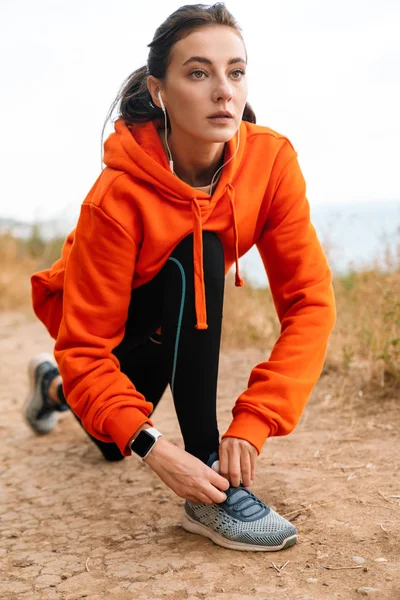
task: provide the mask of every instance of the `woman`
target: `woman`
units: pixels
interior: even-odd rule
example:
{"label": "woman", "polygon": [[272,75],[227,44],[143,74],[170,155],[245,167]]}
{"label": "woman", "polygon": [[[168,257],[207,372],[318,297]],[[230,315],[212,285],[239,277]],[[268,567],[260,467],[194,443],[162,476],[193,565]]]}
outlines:
{"label": "woman", "polygon": [[[328,339],[335,321],[335,305],[330,270],[310,218],[303,177],[291,141],[269,128],[255,125],[255,116],[247,102],[246,51],[239,26],[221,2],[212,6],[187,5],[174,12],[156,31],[145,67],[137,70],[126,80],[109,113],[120,102],[119,116],[104,146],[104,168],[83,203],[76,229],[68,235],[60,259],[49,269],[32,275],[33,308],[55,340],[54,358],[39,354],[30,363],[31,389],[25,405],[25,416],[34,431],[45,434],[55,426],[56,412],[69,407],[109,461],[138,455],[177,495],[186,499],[182,524],[189,531],[205,535],[221,546],[241,550],[281,550],[297,542],[297,529],[250,492],[257,457],[267,437],[287,434],[294,428],[323,367]],[[237,287],[243,286],[238,261],[255,243],[263,260],[282,330],[268,361],[253,367],[247,388],[234,403],[232,423],[220,440],[216,416],[216,395],[225,276],[235,262]],[[186,450],[171,444],[154,426],[150,417],[169,383]]]}

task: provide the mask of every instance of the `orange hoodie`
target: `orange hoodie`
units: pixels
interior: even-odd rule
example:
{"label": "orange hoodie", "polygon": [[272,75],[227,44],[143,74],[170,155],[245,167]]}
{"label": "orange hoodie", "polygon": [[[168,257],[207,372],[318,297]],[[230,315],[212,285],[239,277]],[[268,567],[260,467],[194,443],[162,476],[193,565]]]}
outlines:
{"label": "orange hoodie", "polygon": [[336,309],[330,268],[310,218],[305,182],[292,144],[286,137],[269,128],[241,122],[239,147],[237,134],[226,144],[224,162],[236,154],[224,167],[212,196],[187,184],[172,174],[158,131],[161,120],[128,126],[119,118],[104,145],[104,168],[83,202],[77,226],[67,237],[59,260],[49,269],[33,274],[31,280],[34,311],[56,341],[54,353],[62,376],[64,392],[70,406],[90,434],[106,442],[115,441],[125,456],[131,454],[126,444],[142,423],[154,424],[149,417],[153,407],[120,370],[118,359],[111,353],[124,336],[131,290],[151,280],[163,266],[173,250],[190,232],[194,232],[194,250],[196,329],[207,329],[207,320],[202,263],[202,229],[217,232],[224,247],[226,273],[236,264],[236,286],[244,285],[239,273],[238,261],[255,243],[262,259],[281,326],[281,333],[268,359],[252,368],[248,385],[232,407],[233,420],[223,437],[231,436],[248,440],[260,452],[267,437],[289,434],[297,424],[310,394],[322,371],[328,340],[336,319]]}

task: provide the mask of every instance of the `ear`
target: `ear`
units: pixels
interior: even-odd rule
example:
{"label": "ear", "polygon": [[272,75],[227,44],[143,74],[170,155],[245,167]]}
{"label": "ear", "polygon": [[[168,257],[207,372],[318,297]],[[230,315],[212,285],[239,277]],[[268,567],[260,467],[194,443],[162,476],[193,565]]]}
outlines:
{"label": "ear", "polygon": [[158,92],[162,90],[162,85],[160,80],[151,75],[150,74],[147,78],[147,87],[149,92],[152,99],[153,104],[161,109],[161,105],[158,96]]}

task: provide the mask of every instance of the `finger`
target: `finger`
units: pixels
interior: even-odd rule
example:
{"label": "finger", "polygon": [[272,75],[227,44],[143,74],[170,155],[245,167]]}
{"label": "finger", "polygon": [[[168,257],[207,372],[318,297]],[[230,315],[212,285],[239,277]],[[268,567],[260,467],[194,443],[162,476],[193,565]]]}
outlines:
{"label": "finger", "polygon": [[219,470],[220,474],[226,478],[228,478],[229,472],[229,464],[228,453],[226,449],[226,445],[220,444],[219,449]]}
{"label": "finger", "polygon": [[241,478],[242,482],[245,487],[250,487],[251,483],[251,460],[249,452],[245,449],[242,450],[240,458],[241,472]]}
{"label": "finger", "polygon": [[229,454],[229,476],[231,483],[233,487],[238,487],[240,483],[240,454],[238,446],[233,446]]}
{"label": "finger", "polygon": [[219,503],[224,502],[226,499],[226,494],[216,488],[211,484],[209,484],[206,489],[205,494],[213,501],[211,502]]}
{"label": "finger", "polygon": [[202,503],[207,504],[209,505],[213,503],[211,499],[205,494],[199,491],[197,493],[197,490],[195,494],[186,495],[186,500],[189,500],[196,503]]}
{"label": "finger", "polygon": [[196,494],[198,498],[198,502],[201,502],[205,504],[210,505],[214,503],[214,501],[211,496],[208,493],[204,493],[200,491],[199,490]]}
{"label": "finger", "polygon": [[255,479],[256,460],[257,457],[255,455],[251,455],[251,482],[253,483]]}
{"label": "finger", "polygon": [[229,480],[225,477],[222,476],[218,473],[212,469],[210,469],[211,472],[209,478],[211,484],[221,490],[227,490],[230,486]]}

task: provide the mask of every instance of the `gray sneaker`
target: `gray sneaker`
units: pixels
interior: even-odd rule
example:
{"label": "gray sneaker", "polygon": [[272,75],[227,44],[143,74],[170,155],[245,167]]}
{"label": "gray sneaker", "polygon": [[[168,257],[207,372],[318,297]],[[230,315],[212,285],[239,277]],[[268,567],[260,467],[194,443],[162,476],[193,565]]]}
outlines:
{"label": "gray sneaker", "polygon": [[40,353],[31,359],[28,366],[29,386],[29,390],[23,408],[23,414],[26,421],[31,428],[38,434],[45,434],[50,432],[54,427],[57,422],[57,412],[62,412],[69,409],[69,406],[55,402],[48,396],[47,391],[48,385],[53,378],[59,373],[56,363],[52,355],[45,353]]}
{"label": "gray sneaker", "polygon": [[[227,499],[222,503],[207,504],[193,502],[186,499],[182,521],[182,527],[187,531],[205,536],[218,545],[231,549],[247,551],[276,551],[285,549],[297,543],[297,528],[259,499],[241,483],[239,487],[231,487],[226,491]],[[218,470],[213,465],[216,461],[214,452],[207,464]]]}

